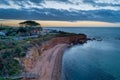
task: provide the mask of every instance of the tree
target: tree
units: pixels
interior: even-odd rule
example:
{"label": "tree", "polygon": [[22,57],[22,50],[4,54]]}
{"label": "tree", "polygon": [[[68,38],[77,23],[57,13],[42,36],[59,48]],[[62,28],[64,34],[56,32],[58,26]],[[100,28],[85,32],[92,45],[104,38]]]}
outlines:
{"label": "tree", "polygon": [[23,33],[27,32],[26,28],[22,27],[19,27],[17,31],[18,32],[22,32]]}
{"label": "tree", "polygon": [[25,21],[18,24],[21,26],[28,27],[32,27],[37,26],[41,27],[42,26],[38,23],[34,21]]}

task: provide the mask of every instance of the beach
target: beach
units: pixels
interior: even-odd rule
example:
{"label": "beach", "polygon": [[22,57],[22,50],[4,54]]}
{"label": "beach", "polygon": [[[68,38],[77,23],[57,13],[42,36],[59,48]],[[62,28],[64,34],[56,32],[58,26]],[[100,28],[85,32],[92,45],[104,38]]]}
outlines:
{"label": "beach", "polygon": [[[62,58],[65,50],[69,47],[76,43],[84,43],[86,40],[86,35],[74,35],[74,36],[58,37],[53,38],[45,43],[41,44],[43,45],[37,48],[34,48],[29,51],[31,53],[28,53],[29,57],[28,55],[25,60],[26,62],[25,64],[24,62],[25,68],[27,73],[36,75],[34,79],[28,79],[31,80],[61,80],[62,63]],[[37,56],[36,57],[32,57],[36,55],[37,53]],[[39,53],[42,55],[38,55]],[[36,50],[39,49],[41,50]]]}
{"label": "beach", "polygon": [[37,79],[34,80],[61,80],[61,70],[62,66],[61,68],[62,64],[62,58],[64,51],[68,46],[68,44],[59,44],[55,46],[54,47],[47,50],[43,51],[42,55],[41,55],[35,64],[34,68],[33,68],[28,72],[30,73],[37,74],[38,75]]}

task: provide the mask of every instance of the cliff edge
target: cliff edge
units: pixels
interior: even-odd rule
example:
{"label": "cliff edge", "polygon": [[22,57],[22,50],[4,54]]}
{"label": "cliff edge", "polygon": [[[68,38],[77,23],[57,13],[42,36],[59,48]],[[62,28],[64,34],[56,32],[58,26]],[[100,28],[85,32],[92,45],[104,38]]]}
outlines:
{"label": "cliff edge", "polygon": [[78,43],[82,44],[86,42],[87,38],[87,36],[83,34],[84,35],[80,34],[82,35],[77,35],[57,37],[53,38],[46,42],[45,42],[40,46],[34,47],[29,50],[27,55],[26,56],[23,61],[23,64],[25,68],[26,73],[32,74],[37,75],[31,79],[32,78],[25,78],[21,80],[61,80],[61,75],[62,57],[65,49],[70,46]]}

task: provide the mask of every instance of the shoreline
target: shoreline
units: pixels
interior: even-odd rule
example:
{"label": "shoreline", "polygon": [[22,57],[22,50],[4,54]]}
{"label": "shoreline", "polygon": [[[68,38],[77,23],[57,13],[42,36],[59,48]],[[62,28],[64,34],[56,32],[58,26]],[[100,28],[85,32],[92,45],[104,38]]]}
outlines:
{"label": "shoreline", "polygon": [[62,66],[62,57],[64,53],[64,50],[70,45],[66,44],[59,44],[53,47],[54,48],[48,49],[48,50],[43,52],[44,55],[45,53],[43,63],[41,66],[43,67],[41,67],[42,69],[40,73],[40,78],[37,80],[61,80],[61,76]]}
{"label": "shoreline", "polygon": [[[62,76],[62,60],[64,53],[64,52],[66,49],[67,48],[70,46],[66,44],[66,45],[61,48],[60,50],[59,48],[60,52],[58,53],[57,54],[56,59],[53,71],[52,80],[61,80]],[[56,76],[56,74],[57,74],[57,75]]]}
{"label": "shoreline", "polygon": [[41,56],[39,57],[34,65],[36,65],[31,69],[28,70],[30,71],[26,72],[32,74],[37,75],[36,78],[32,79],[28,79],[26,78],[21,80],[61,80],[61,77],[62,73],[61,75],[62,67],[62,59],[65,49],[69,47],[71,45],[67,44],[58,44],[53,47],[47,50],[43,51]]}
{"label": "shoreline", "polygon": [[[39,54],[40,53],[42,54],[37,56],[37,57],[36,61],[32,60],[34,61],[31,60],[35,58],[36,57],[32,58],[31,58],[36,52],[34,52],[35,51],[36,51],[36,49],[34,49],[32,50],[33,52],[32,53],[30,50],[31,55],[27,61],[27,64],[25,64],[25,67],[27,71],[26,72],[26,73],[31,74],[37,75],[36,76],[36,77],[32,79],[30,79],[26,78],[21,80],[61,80],[62,76],[62,59],[65,49],[69,47],[79,43],[81,44],[85,43],[87,39],[86,35],[76,35],[72,36],[58,37],[53,38],[47,42],[42,44],[42,46],[38,47],[39,48],[36,48],[41,50],[37,50],[37,53]],[[29,63],[31,64],[28,64]]]}

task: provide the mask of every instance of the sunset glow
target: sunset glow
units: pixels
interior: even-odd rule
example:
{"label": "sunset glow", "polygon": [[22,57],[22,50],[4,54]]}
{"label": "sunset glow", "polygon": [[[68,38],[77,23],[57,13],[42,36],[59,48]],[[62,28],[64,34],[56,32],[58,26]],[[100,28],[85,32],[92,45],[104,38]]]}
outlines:
{"label": "sunset glow", "polygon": [[[112,23],[104,22],[90,21],[78,21],[74,22],[64,21],[48,21],[38,20],[34,20],[36,21],[42,25],[44,27],[62,27],[60,26],[64,27],[68,27],[66,26],[70,27],[74,27],[72,26],[79,27],[114,27],[112,26],[116,27],[119,27],[120,23]],[[2,20],[1,19],[0,24],[5,25],[15,26],[19,26],[19,23],[23,21],[26,21],[24,20]]]}

